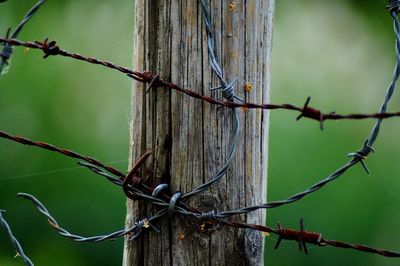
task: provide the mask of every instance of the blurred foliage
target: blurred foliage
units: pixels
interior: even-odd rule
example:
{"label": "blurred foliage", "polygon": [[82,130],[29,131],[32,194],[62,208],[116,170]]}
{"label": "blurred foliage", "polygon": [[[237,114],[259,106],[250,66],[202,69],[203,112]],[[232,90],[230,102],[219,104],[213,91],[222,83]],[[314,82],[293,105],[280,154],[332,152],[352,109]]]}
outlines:
{"label": "blurred foliage", "polygon": [[[94,156],[123,170],[127,169],[128,159],[130,96],[130,80],[113,71],[64,58],[49,58],[43,61],[41,53],[16,48],[9,73],[1,77],[0,117],[1,129],[75,150],[83,154]],[[49,228],[44,219],[38,215],[31,205],[15,197],[16,192],[22,191],[34,194],[45,203],[62,225],[74,232],[91,235],[110,232],[124,227],[125,199],[119,188],[112,186],[101,178],[77,167],[76,161],[44,151],[1,140],[0,147],[0,185],[3,189],[0,195],[1,207],[7,210],[6,217],[25,248],[26,252],[37,265],[121,265],[123,240],[98,244],[76,243],[59,236]],[[47,36],[69,50],[107,59],[130,67],[132,60],[133,1],[119,1],[118,5],[107,1],[47,1],[19,35],[22,40],[41,40]],[[6,32],[7,27],[16,25],[35,1],[9,1],[0,5],[0,32]],[[0,237],[0,265],[22,265],[18,260],[10,260],[14,252],[1,232]]]}
{"label": "blurred foliage", "polygon": [[[380,106],[394,66],[394,45],[391,20],[385,9],[385,1],[357,1],[277,0],[275,19],[271,100],[277,103],[289,102],[301,105],[308,96],[312,96],[311,105],[326,111],[349,112],[376,112]],[[130,80],[113,71],[63,58],[49,58],[43,61],[39,52],[16,49],[9,73],[0,79],[0,129],[13,133],[48,142],[96,157],[121,169],[126,169],[128,155],[130,99]],[[119,189],[111,186],[101,178],[75,166],[75,161],[40,150],[0,140],[0,207],[7,210],[6,217],[25,248],[26,252],[37,265],[121,265],[123,240],[98,244],[76,243],[58,236],[46,223],[31,205],[15,197],[16,193],[21,191],[34,194],[45,203],[62,224],[72,231],[86,235],[105,233],[124,226],[125,200]],[[395,138],[400,127],[395,118],[386,121],[375,147],[377,152],[366,161],[373,173],[368,177],[360,167],[355,167],[336,182],[298,203],[269,211],[267,215],[267,224],[273,226],[279,221],[288,226],[298,227],[299,218],[304,217],[308,229],[322,232],[325,238],[366,244],[400,251],[400,240],[393,232],[397,232],[400,183],[397,179],[400,167],[395,161],[400,148]],[[268,199],[273,200],[285,198],[313,184],[347,161],[346,154],[360,148],[375,121],[352,121],[326,122],[324,131],[319,131],[319,125],[313,121],[303,120],[295,122],[295,114],[284,111],[271,111]],[[24,40],[40,40],[47,36],[69,50],[110,60],[126,66],[132,65],[133,1],[89,1],[47,1],[19,36]],[[298,252],[296,243],[283,243],[278,251],[273,250],[274,241],[272,237],[266,239],[266,265],[393,265],[394,260],[346,250],[310,247],[310,256]],[[0,4],[0,32],[5,33],[8,26],[15,26],[34,2],[15,0]],[[0,265],[21,265],[20,261],[12,258],[13,251],[3,233],[0,233]],[[397,111],[400,102],[396,94],[390,108]]]}

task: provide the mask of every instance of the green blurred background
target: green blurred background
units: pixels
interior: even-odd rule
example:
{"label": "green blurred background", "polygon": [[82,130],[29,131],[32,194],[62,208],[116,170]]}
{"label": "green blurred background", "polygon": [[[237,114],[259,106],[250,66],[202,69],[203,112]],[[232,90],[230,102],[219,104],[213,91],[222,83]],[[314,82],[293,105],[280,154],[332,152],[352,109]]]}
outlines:
{"label": "green blurred background", "polygon": [[[378,110],[391,77],[394,64],[394,40],[391,21],[383,1],[359,1],[277,0],[275,22],[273,55],[272,102],[303,104],[307,96],[312,96],[312,105],[326,111],[371,113]],[[121,169],[126,169],[128,162],[130,80],[116,72],[64,58],[50,57],[44,62],[37,51],[15,50],[10,72],[0,78],[0,129],[37,140],[43,140],[93,156]],[[15,196],[17,192],[32,193],[44,202],[60,223],[73,232],[89,235],[104,233],[123,227],[125,210],[125,200],[119,189],[85,170],[78,168],[75,161],[44,151],[0,140],[0,208],[8,210],[5,216],[30,257],[38,265],[121,265],[123,240],[96,244],[76,243],[57,235],[31,205]],[[400,148],[396,137],[400,129],[397,118],[386,120],[376,145],[376,153],[368,158],[368,164],[372,172],[368,177],[358,165],[331,185],[295,204],[268,211],[267,224],[273,226],[279,221],[288,226],[298,227],[299,218],[305,218],[306,228],[323,233],[324,238],[367,244],[387,249],[400,250],[399,225],[400,215],[398,211],[400,184],[398,180],[400,165],[396,163]],[[326,122],[324,131],[320,131],[318,123],[304,119],[295,123],[295,113],[284,111],[272,111],[271,118],[268,197],[269,201],[285,198],[308,187],[347,161],[346,154],[360,148],[375,121],[352,121]],[[126,66],[131,66],[132,57],[133,1],[47,1],[38,13],[19,35],[22,40],[41,40],[47,36],[69,50],[110,60]],[[276,238],[270,236],[266,241],[266,265],[398,265],[397,260],[340,249],[309,247],[311,255],[307,256],[297,251],[297,244],[284,242],[278,251],[273,250]],[[4,33],[9,26],[15,26],[35,2],[15,0],[0,4],[0,32]],[[21,260],[13,258],[14,252],[3,232],[0,231],[0,265],[22,265]],[[399,111],[400,102],[396,93],[389,110]]]}

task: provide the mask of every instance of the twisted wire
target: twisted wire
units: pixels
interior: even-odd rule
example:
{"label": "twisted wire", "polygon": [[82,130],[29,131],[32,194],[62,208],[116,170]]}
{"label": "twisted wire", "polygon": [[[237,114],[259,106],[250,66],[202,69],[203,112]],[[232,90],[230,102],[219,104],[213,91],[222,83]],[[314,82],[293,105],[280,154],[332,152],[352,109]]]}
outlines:
{"label": "twisted wire", "polygon": [[[49,219],[50,225],[58,231],[62,235],[75,241],[92,242],[97,242],[114,239],[128,234],[130,240],[137,239],[141,234],[143,230],[142,226],[145,220],[152,222],[162,218],[168,213],[169,203],[161,199],[155,198],[146,194],[134,187],[130,187],[135,193],[151,203],[162,208],[152,217],[143,219],[136,223],[133,227],[111,233],[107,235],[89,237],[85,237],[70,233],[66,230],[62,229],[40,201],[28,194],[20,193],[19,195],[31,201],[41,213]],[[202,213],[193,208],[181,207],[185,205],[181,202],[177,202],[174,211],[182,215],[189,215],[197,218],[201,220],[208,220],[213,223],[218,223],[236,228],[245,228],[264,232],[277,234],[279,236],[283,234],[283,236],[294,235],[293,229],[289,230],[282,230],[282,231],[261,225],[238,223],[219,219],[214,210],[209,212]],[[320,242],[319,246],[323,246],[328,245],[339,248],[353,249],[359,251],[373,253],[388,257],[399,257],[400,254],[396,252],[373,248],[368,246],[352,244],[335,240],[326,240],[322,238]],[[112,179],[111,175],[105,172],[96,166],[88,164],[82,164],[97,174],[107,177],[107,179]],[[118,179],[114,178],[116,184],[122,187],[122,181]],[[286,237],[285,240],[299,241],[295,239],[286,239],[290,237]],[[306,237],[304,241],[308,242],[310,238]]]}
{"label": "twisted wire", "polygon": [[[234,99],[239,99],[235,96],[233,85],[236,80],[231,81],[233,82],[228,83],[223,76],[222,69],[217,60],[215,53],[215,39],[213,33],[210,16],[206,6],[203,0],[199,0],[201,5],[208,38],[208,55],[210,63],[214,73],[219,79],[222,90],[222,94],[225,99],[230,102],[234,102]],[[239,131],[240,123],[238,114],[236,109],[231,109],[231,117],[233,125],[232,128],[232,135],[230,141],[230,146],[228,151],[227,158],[224,164],[216,174],[210,180],[195,188],[191,191],[185,194],[181,197],[182,199],[189,198],[205,190],[210,187],[217,182],[226,174],[229,167],[233,160],[238,143]]]}
{"label": "twisted wire", "polygon": [[[349,154],[352,158],[349,162],[307,190],[296,194],[285,200],[272,202],[219,213],[214,210],[207,212],[201,212],[184,204],[180,200],[194,195],[206,189],[219,180],[226,172],[235,152],[239,129],[239,120],[235,109],[232,110],[233,128],[233,135],[227,161],[214,177],[208,182],[185,194],[176,191],[171,197],[160,192],[166,188],[166,184],[160,184],[154,190],[143,183],[140,177],[135,174],[136,170],[135,165],[127,176],[118,170],[104,164],[93,158],[81,155],[75,152],[58,148],[48,143],[36,142],[0,131],[0,137],[24,144],[30,145],[57,152],[69,157],[85,160],[79,163],[95,173],[103,176],[113,183],[123,187],[126,194],[145,200],[161,208],[155,215],[137,221],[133,227],[124,229],[102,236],[85,237],[74,234],[60,227],[56,221],[41,202],[31,195],[22,192],[17,195],[31,201],[42,215],[48,218],[50,225],[62,235],[79,242],[99,242],[127,235],[132,240],[138,238],[146,228],[151,228],[157,232],[159,230],[150,223],[167,215],[179,214],[192,216],[213,223],[219,223],[239,228],[247,228],[267,232],[271,232],[279,235],[277,247],[282,239],[287,240],[297,241],[307,254],[306,243],[322,246],[328,245],[343,248],[349,248],[391,257],[399,257],[400,253],[377,249],[362,245],[356,245],[334,240],[324,240],[321,234],[305,231],[301,222],[301,231],[285,228],[279,225],[277,230],[260,225],[255,225],[231,222],[224,219],[234,215],[242,214],[262,208],[273,208],[295,202],[316,191],[337,178],[354,165],[361,163],[365,170],[370,173],[363,160],[373,151],[373,145],[379,133],[382,120],[392,116],[399,116],[400,113],[386,113],[387,106],[393,94],[400,72],[400,28],[397,16],[399,9],[399,1],[391,0],[388,7],[393,19],[396,38],[396,64],[392,81],[387,90],[384,101],[378,113],[370,115],[354,114],[345,116],[332,113],[324,114],[319,110],[309,107],[309,98],[302,108],[287,104],[279,105],[268,104],[260,105],[234,102],[235,96],[233,86],[236,80],[229,83],[225,80],[215,54],[215,40],[212,33],[211,20],[204,2],[200,0],[207,32],[210,65],[220,82],[222,95],[227,101],[222,102],[207,96],[203,96],[159,78],[157,74],[146,71],[140,72],[130,70],[106,61],[101,61],[95,58],[87,57],[77,54],[72,54],[59,48],[55,41],[33,42],[21,42],[14,39],[0,38],[0,42],[10,46],[22,46],[40,49],[44,52],[44,58],[53,55],[59,55],[66,56],[115,69],[126,74],[139,81],[149,83],[148,89],[154,86],[162,85],[185,93],[192,97],[201,99],[210,103],[231,107],[246,107],[251,108],[295,110],[301,112],[298,118],[305,117],[320,121],[322,127],[322,121],[330,119],[349,119],[378,118],[367,140],[359,151]],[[1,215],[1,210],[0,215],[3,227],[9,227]]]}
{"label": "twisted wire", "polygon": [[[299,247],[303,247],[305,252],[307,252],[306,243],[316,245],[321,247],[328,246],[339,248],[351,249],[363,252],[372,253],[387,257],[400,257],[400,253],[367,246],[348,243],[336,240],[329,240],[322,238],[322,234],[304,230],[302,223],[301,222],[302,227],[301,230],[297,230],[283,227],[279,224],[277,229],[262,225],[252,224],[247,224],[220,220],[216,220],[214,216],[215,212],[211,210],[211,212],[204,213],[203,217],[198,219],[204,219],[230,226],[236,228],[245,228],[278,235],[279,237],[276,247],[277,248],[282,240],[295,241],[299,243]],[[168,207],[160,210],[153,216],[135,222],[134,226],[105,235],[98,236],[86,237],[71,233],[65,229],[61,228],[42,203],[32,195],[24,193],[19,193],[18,195],[32,202],[39,211],[41,213],[48,219],[50,225],[61,235],[78,242],[100,242],[108,240],[113,240],[123,236],[127,236],[129,240],[136,240],[141,236],[144,230],[150,228],[159,234],[159,230],[153,225],[153,222],[165,216],[168,212]]]}
{"label": "twisted wire", "polygon": [[[351,120],[374,119],[380,118],[385,119],[400,116],[400,111],[396,112],[363,114],[361,113],[349,114],[340,114],[335,112],[325,113],[315,108],[309,107],[306,108],[287,103],[281,104],[275,104],[269,103],[265,104],[261,104],[246,102],[240,102],[222,101],[206,95],[203,95],[189,89],[183,88],[164,79],[158,78],[153,84],[171,89],[185,94],[193,98],[201,100],[210,104],[231,108],[261,109],[266,110],[286,110],[299,112],[304,118],[318,121],[318,122],[330,120]],[[139,82],[149,82],[153,81],[146,78],[150,74],[155,75],[157,74],[146,71],[137,71],[117,65],[108,61],[103,61],[93,57],[89,57],[76,53],[71,53],[60,48],[57,54],[52,54],[71,58],[89,63],[103,66],[108,68],[113,69],[125,74]],[[0,43],[6,43],[12,46],[21,46],[46,51],[46,47],[40,42],[24,42],[16,39],[0,38]]]}
{"label": "twisted wire", "polygon": [[386,8],[389,10],[390,14],[395,14],[400,12],[400,1],[398,0],[389,0],[389,3]]}
{"label": "twisted wire", "polygon": [[105,169],[111,173],[121,178],[125,178],[125,175],[120,171],[112,167],[105,164],[94,158],[87,156],[82,155],[74,151],[66,149],[59,148],[51,144],[43,142],[38,142],[22,137],[18,136],[14,136],[10,134],[0,130],[0,138],[8,139],[22,144],[27,145],[38,147],[47,150],[59,153],[68,157],[82,160]]}
{"label": "twisted wire", "polygon": [[130,239],[135,239],[142,233],[144,228],[146,228],[146,224],[158,219],[164,215],[164,210],[159,211],[153,216],[149,218],[146,218],[140,221],[136,222],[134,226],[116,231],[106,235],[102,235],[96,236],[86,237],[71,233],[65,229],[60,226],[55,219],[51,215],[47,209],[38,199],[31,195],[26,193],[18,193],[17,196],[21,197],[28,200],[34,204],[34,205],[41,214],[47,218],[49,223],[60,235],[78,242],[101,242],[107,240],[111,240],[127,235],[133,235]]}
{"label": "twisted wire", "polygon": [[13,235],[12,231],[6,220],[4,218],[2,214],[2,213],[6,211],[2,210],[0,210],[0,223],[3,228],[7,234],[10,240],[17,252],[17,256],[21,257],[25,264],[25,265],[29,266],[33,266],[34,265],[33,263],[26,254],[25,254],[23,249],[17,238]]}
{"label": "twisted wire", "polygon": [[[350,249],[361,252],[371,253],[386,257],[400,257],[400,253],[398,252],[381,249],[368,246],[365,245],[353,244],[342,241],[335,240],[331,240],[323,238],[321,233],[311,232],[312,231],[299,230],[288,228],[284,228],[279,223],[278,228],[274,228],[262,225],[252,224],[248,224],[226,221],[219,220],[220,223],[229,226],[236,228],[250,229],[263,232],[267,234],[274,234],[278,236],[278,243],[274,246],[278,246],[279,239],[283,240],[294,241],[299,242],[299,248],[301,244],[304,249],[304,243],[315,245],[319,247],[323,247],[330,246],[335,248]],[[303,238],[299,237],[303,234]]]}
{"label": "twisted wire", "polygon": [[[11,39],[17,38],[20,32],[24,26],[33,16],[44,2],[44,0],[39,0],[27,13],[23,19],[15,29],[11,35]],[[13,51],[13,48],[11,44],[5,43],[3,49],[0,53],[0,77],[5,71],[5,67],[9,65],[9,61]],[[6,35],[8,39],[8,37],[10,32],[10,28]]]}
{"label": "twisted wire", "polygon": [[[380,118],[376,122],[372,130],[371,131],[367,140],[359,151],[349,154],[352,158],[349,162],[335,171],[325,178],[304,191],[294,195],[285,200],[275,201],[263,204],[241,208],[236,210],[232,210],[218,213],[216,217],[220,219],[227,218],[231,216],[251,212],[260,209],[269,209],[293,203],[312,193],[316,192],[327,184],[335,180],[345,173],[349,169],[360,162],[366,172],[369,173],[369,170],[363,161],[374,150],[372,147],[376,140],[379,134],[381,124],[384,119]],[[392,80],[386,92],[383,103],[380,108],[379,113],[385,113],[388,105],[393,95],[400,72],[400,25],[396,12],[391,13],[393,19],[396,42],[395,46],[396,56],[396,64]]]}
{"label": "twisted wire", "polygon": [[[133,194],[139,199],[147,200],[150,203],[159,207],[169,208],[171,200],[171,197],[164,194],[160,192],[166,188],[167,184],[161,184],[153,189],[142,182],[138,187],[129,184],[128,188],[132,194]],[[183,203],[184,202],[178,201],[180,202],[175,202],[175,206],[174,210],[179,213],[182,214],[201,213],[194,208],[192,208]],[[96,174],[103,176],[109,180],[111,179],[115,180],[115,178],[94,165],[86,164],[85,166]],[[124,185],[122,181],[113,183],[120,186]]]}

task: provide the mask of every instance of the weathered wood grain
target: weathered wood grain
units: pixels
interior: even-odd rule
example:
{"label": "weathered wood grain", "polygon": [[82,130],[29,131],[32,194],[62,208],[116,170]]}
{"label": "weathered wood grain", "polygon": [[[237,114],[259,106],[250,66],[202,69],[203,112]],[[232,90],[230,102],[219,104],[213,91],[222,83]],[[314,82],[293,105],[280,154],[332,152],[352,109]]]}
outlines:
{"label": "weathered wood grain", "polygon": [[[164,88],[154,88],[148,95],[144,93],[146,85],[134,83],[132,95],[131,148],[130,160],[132,164],[145,151],[151,150],[153,155],[143,168],[143,175],[153,183],[170,182],[172,191],[186,192],[212,178],[225,161],[229,145],[232,123],[229,109],[221,109]],[[184,87],[209,95],[209,89],[219,84],[211,71],[208,60],[207,41],[201,10],[196,0],[136,0],[133,68],[150,70]],[[274,0],[218,1],[210,1],[210,9],[216,36],[217,54],[227,80],[239,78],[236,92],[238,96],[249,101],[261,103],[269,101],[270,70]],[[263,265],[263,239],[260,233],[223,227],[207,234],[202,233],[196,221],[176,217],[157,224],[162,232],[159,236],[152,232],[135,242],[125,242],[123,265]],[[268,112],[259,110],[239,110],[241,125],[239,145],[233,162],[226,177],[202,195],[193,198],[188,201],[190,205],[208,210],[213,207],[222,210],[233,209],[266,201],[268,141]],[[138,218],[146,215],[153,210],[151,206],[128,200],[126,226],[131,226]],[[239,221],[253,223],[265,223],[265,212],[261,211],[233,219]],[[245,92],[244,83],[252,84],[251,92]],[[217,93],[213,97],[222,97]]]}

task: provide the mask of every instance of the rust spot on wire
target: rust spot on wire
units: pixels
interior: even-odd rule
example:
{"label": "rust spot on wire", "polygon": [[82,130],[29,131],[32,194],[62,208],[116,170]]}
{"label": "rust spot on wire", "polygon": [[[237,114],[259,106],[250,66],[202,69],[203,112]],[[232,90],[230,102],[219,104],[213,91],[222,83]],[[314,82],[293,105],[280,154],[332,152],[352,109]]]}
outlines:
{"label": "rust spot on wire", "polygon": [[304,226],[303,219],[301,219],[300,222],[300,230],[296,230],[287,228],[283,228],[279,222],[278,225],[278,229],[276,230],[279,236],[279,238],[275,246],[275,249],[277,249],[281,243],[282,239],[289,240],[294,240],[298,242],[299,244],[299,250],[301,251],[304,249],[305,254],[308,254],[306,243],[312,243],[310,244],[320,245],[321,243],[322,236],[321,234],[308,231],[304,231]]}
{"label": "rust spot on wire", "polygon": [[[43,50],[46,56],[47,54],[68,57],[93,64],[99,65],[119,71],[140,82],[150,82],[154,80],[152,86],[161,86],[178,91],[192,97],[206,102],[212,104],[231,108],[246,107],[249,109],[257,109],[272,110],[281,109],[300,112],[302,117],[318,121],[320,123],[327,120],[349,120],[372,119],[378,118],[383,119],[400,116],[400,111],[391,113],[387,112],[382,113],[362,114],[339,114],[334,112],[324,113],[317,109],[306,105],[307,108],[301,107],[291,104],[279,104],[265,103],[261,104],[246,102],[238,103],[240,102],[221,101],[205,95],[202,95],[189,89],[183,88],[175,84],[161,78],[154,79],[155,75],[159,76],[154,73],[146,71],[137,71],[117,65],[108,61],[104,61],[91,57],[87,57],[77,53],[71,53],[60,48],[58,52],[55,54],[56,49],[49,52],[42,42],[25,42],[15,39],[0,38],[0,42],[15,46],[22,46],[34,49]],[[153,79],[147,78],[151,76]]]}

